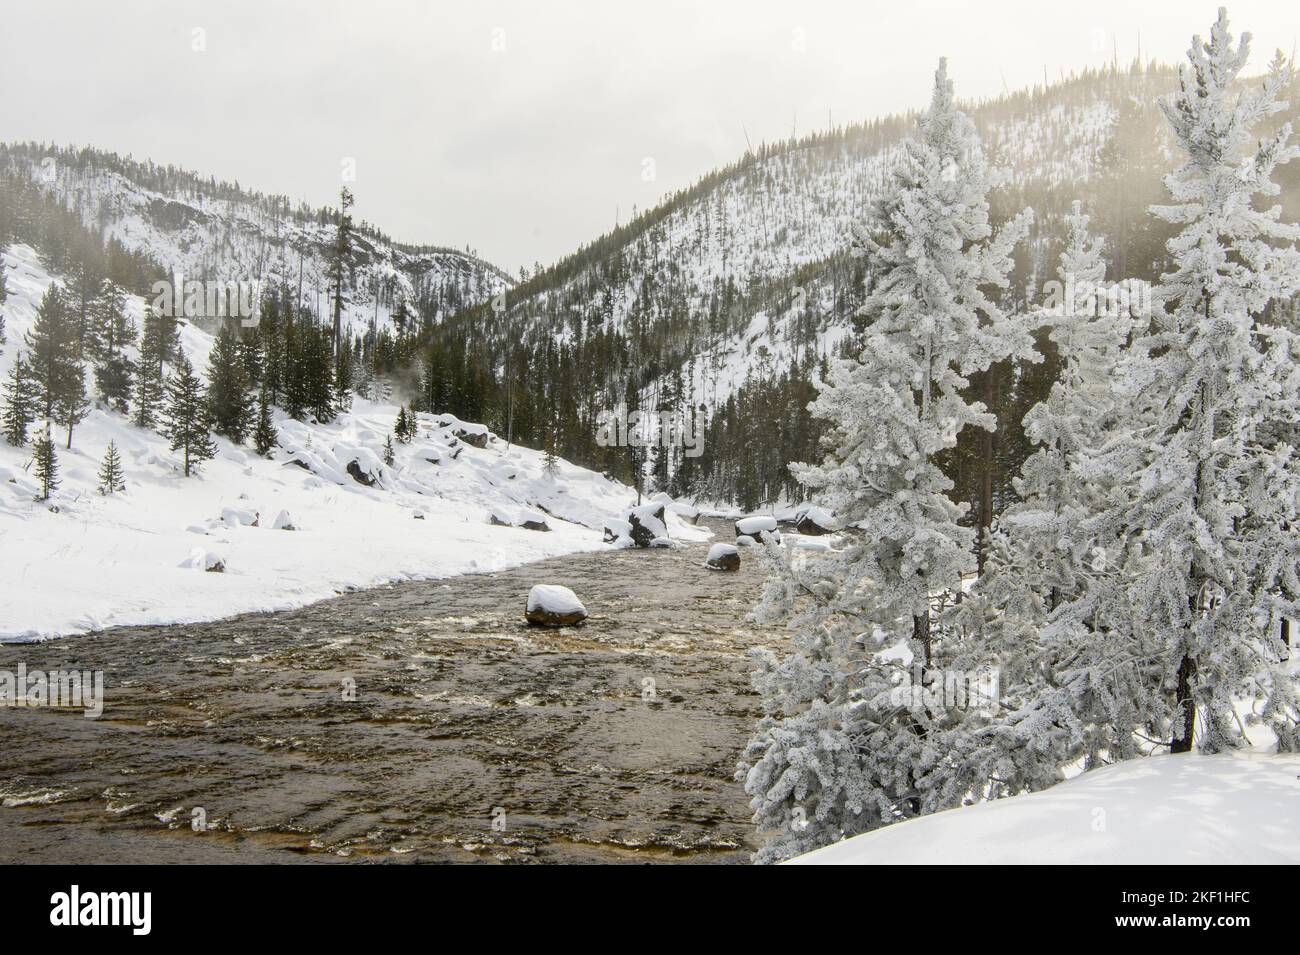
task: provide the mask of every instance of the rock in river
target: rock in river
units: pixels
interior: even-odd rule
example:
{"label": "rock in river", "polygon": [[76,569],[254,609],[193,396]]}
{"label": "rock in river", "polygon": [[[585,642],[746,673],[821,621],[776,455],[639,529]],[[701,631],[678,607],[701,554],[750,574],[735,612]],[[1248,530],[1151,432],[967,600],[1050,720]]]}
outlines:
{"label": "rock in river", "polygon": [[575,625],[589,616],[584,606],[571,589],[557,585],[534,585],[529,592],[525,617],[530,624],[557,627]]}
{"label": "rock in river", "polygon": [[722,571],[738,571],[740,566],[740,557],[738,548],[734,545],[722,543],[716,543],[710,549],[704,565],[707,569]]}

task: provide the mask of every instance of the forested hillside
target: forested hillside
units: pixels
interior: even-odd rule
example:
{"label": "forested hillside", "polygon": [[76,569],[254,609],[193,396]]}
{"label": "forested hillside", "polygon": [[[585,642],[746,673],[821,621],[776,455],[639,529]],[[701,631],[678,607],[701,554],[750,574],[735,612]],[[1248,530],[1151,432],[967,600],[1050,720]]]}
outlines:
{"label": "forested hillside", "polygon": [[[502,312],[478,305],[435,329],[424,357],[428,367],[456,367],[467,380],[460,392],[429,392],[428,403],[511,427],[516,438],[635,481],[638,465],[651,484],[748,509],[800,493],[787,465],[818,458],[819,426],[806,409],[827,357],[854,348],[862,329],[855,314],[865,294],[871,264],[850,255],[850,227],[878,192],[902,139],[915,133],[915,115],[873,120],[759,148],[513,288]],[[969,107],[994,174],[991,201],[995,225],[1030,207],[1035,216],[1027,242],[1018,251],[1003,307],[1020,312],[1040,303],[1044,283],[1054,278],[1072,200],[1084,197],[1095,231],[1104,238],[1107,279],[1156,279],[1166,264],[1163,243],[1171,232],[1150,217],[1146,207],[1165,198],[1160,178],[1174,167],[1174,151],[1155,99],[1177,86],[1174,69],[1139,64],[1093,72]],[[971,520],[984,520],[1013,496],[1010,480],[1029,451],[1020,421],[1058,376],[1053,347],[1042,337],[1042,364],[1000,363],[971,380],[970,390],[998,414],[998,431],[991,439],[967,433],[943,464],[972,508]],[[622,406],[653,411],[705,408],[704,455],[600,447],[596,441],[598,414]]]}

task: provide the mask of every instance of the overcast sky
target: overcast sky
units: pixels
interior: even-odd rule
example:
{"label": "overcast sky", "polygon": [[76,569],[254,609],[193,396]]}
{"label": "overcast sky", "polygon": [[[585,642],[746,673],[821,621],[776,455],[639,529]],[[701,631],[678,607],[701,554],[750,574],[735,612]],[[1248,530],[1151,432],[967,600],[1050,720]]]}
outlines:
{"label": "overcast sky", "polygon": [[[732,2],[411,2],[81,2],[0,0],[0,138],[90,145],[188,168],[319,205],[336,199],[345,158],[355,159],[357,213],[400,240],[472,248],[508,270],[552,261],[709,170],[736,158],[752,143],[925,105],[936,58],[947,54],[959,97],[986,97],[1110,59],[1115,48],[1125,62],[1138,51],[1170,62],[1183,56],[1193,31],[1207,34],[1217,6],[1186,0],[1090,0],[1086,3],[845,0],[839,3],[742,1]],[[1234,0],[1229,9],[1234,29],[1255,34],[1253,68],[1262,69],[1274,47],[1291,51],[1300,33],[1300,4],[1292,0]]]}

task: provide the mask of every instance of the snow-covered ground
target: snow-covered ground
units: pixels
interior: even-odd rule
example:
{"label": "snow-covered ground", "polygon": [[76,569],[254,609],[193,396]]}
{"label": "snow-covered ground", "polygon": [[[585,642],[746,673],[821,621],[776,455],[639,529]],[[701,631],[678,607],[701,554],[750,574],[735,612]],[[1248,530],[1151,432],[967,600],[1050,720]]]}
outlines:
{"label": "snow-covered ground", "polygon": [[1040,792],[938,813],[861,835],[791,860],[789,864],[1257,864],[1300,863],[1300,756],[1252,751],[1226,755],[1162,755],[1136,759],[1093,771]]}
{"label": "snow-covered ground", "polygon": [[[455,436],[480,430],[450,417],[420,415],[420,434],[409,446],[395,442],[395,464],[382,465],[383,445],[399,409],[357,398],[352,412],[325,426],[308,425],[277,415],[280,445],[269,460],[218,437],[218,456],[187,480],[162,435],[137,428],[123,416],[97,408],[75,431],[72,451],[65,450],[63,431],[54,428],[62,483],[49,505],[36,501],[30,447],[15,448],[0,440],[0,641],[46,638],[114,626],[208,620],[248,611],[288,609],[356,588],[394,581],[499,569],[546,557],[601,548],[603,523],[635,502],[632,489],[561,460],[554,476],[544,473],[542,455],[492,436],[481,449]],[[0,353],[0,377],[8,373],[46,287],[52,280],[31,248],[15,245],[4,256],[10,294],[6,307],[7,341]],[[122,457],[127,490],[107,498],[98,493],[97,471],[110,438]],[[212,336],[187,324],[181,343],[198,371],[203,372]],[[523,516],[524,511],[544,511],[550,532],[492,525],[490,514]],[[673,513],[668,522],[672,536],[700,540],[708,531],[685,524]],[[364,486],[347,471],[352,461],[376,485]],[[225,563],[224,573],[203,572],[213,556]],[[279,512],[286,511],[293,531],[274,528]],[[143,302],[131,300],[138,322]]]}

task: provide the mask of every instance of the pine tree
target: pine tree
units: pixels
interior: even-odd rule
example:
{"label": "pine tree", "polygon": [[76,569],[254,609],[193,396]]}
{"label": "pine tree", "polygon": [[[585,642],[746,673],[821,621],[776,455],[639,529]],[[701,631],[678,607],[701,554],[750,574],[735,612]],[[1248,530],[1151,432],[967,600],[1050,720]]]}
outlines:
{"label": "pine tree", "polygon": [[1285,107],[1278,97],[1289,81],[1289,68],[1279,53],[1262,81],[1240,89],[1236,82],[1248,58],[1249,34],[1235,45],[1222,9],[1207,42],[1195,37],[1177,89],[1160,104],[1189,160],[1166,180],[1174,204],[1151,208],[1157,218],[1182,228],[1168,243],[1175,269],[1161,278],[1156,319],[1119,370],[1120,386],[1138,426],[1109,440],[1097,464],[1126,479],[1103,514],[1086,526],[1105,561],[1105,580],[1055,612],[1044,636],[1059,648],[1061,692],[1046,705],[1069,708],[1080,722],[1104,718],[1107,750],[1134,752],[1137,740],[1164,740],[1174,753],[1191,749],[1199,726],[1202,749],[1213,752],[1241,745],[1243,734],[1234,706],[1240,698],[1254,699],[1285,750],[1300,748],[1296,683],[1280,665],[1288,651],[1279,638],[1281,618],[1300,614],[1300,512],[1300,471],[1295,467],[1294,426],[1300,415],[1297,330],[1272,319],[1272,311],[1300,292],[1300,227],[1280,221],[1280,207],[1266,201],[1279,190],[1271,178],[1279,166],[1299,156],[1289,125],[1255,136],[1252,129]]}
{"label": "pine tree", "polygon": [[185,357],[181,354],[176,361],[176,369],[168,383],[165,434],[169,438],[171,450],[183,450],[184,474],[188,478],[201,462],[211,459],[215,455],[216,447],[211,438],[208,402],[200,380]]}
{"label": "pine tree", "polygon": [[392,440],[392,434],[386,436],[383,457],[383,461],[387,466],[392,467],[395,463],[395,455]]}
{"label": "pine tree", "polygon": [[253,437],[256,450],[259,455],[267,457],[278,444],[278,436],[273,421],[267,389],[264,385],[259,394],[257,421]]}
{"label": "pine tree", "polygon": [[[786,622],[794,631],[795,652],[783,659],[760,652],[755,682],[766,712],[739,765],[758,825],[771,835],[757,859],[770,862],[891,822],[960,804],[970,790],[1022,787],[1022,779],[1001,777],[997,747],[975,732],[982,722],[978,711],[933,706],[923,700],[900,706],[892,697],[910,654],[924,685],[974,656],[969,649],[935,639],[932,600],[960,589],[963,574],[973,569],[974,532],[959,523],[966,508],[947,497],[953,485],[934,460],[967,425],[990,428],[994,416],[962,396],[969,374],[1006,358],[1034,359],[1027,322],[1004,314],[989,293],[1006,285],[1013,249],[1029,228],[1027,210],[996,234],[989,225],[988,170],[971,120],[956,108],[945,62],[940,60],[931,107],[921,121],[922,141],[909,143],[887,189],[874,203],[869,224],[855,228],[855,251],[871,263],[872,283],[859,313],[869,321],[858,357],[836,361],[811,410],[829,424],[825,464],[795,468],[800,484],[856,531],[845,548],[797,569],[770,544],[771,576],[757,615],[764,622]],[[901,641],[908,653],[879,654]]]}
{"label": "pine tree", "polygon": [[54,418],[56,405],[64,393],[71,390],[76,368],[80,367],[76,355],[76,330],[67,312],[64,296],[57,285],[50,285],[39,303],[33,325],[26,334],[26,343],[28,350],[28,368],[40,412],[46,418]]}
{"label": "pine tree", "polygon": [[251,404],[246,367],[240,356],[236,336],[228,325],[224,325],[217,334],[209,356],[208,381],[208,398],[213,429],[237,444],[242,443],[250,428]]}
{"label": "pine tree", "polygon": [[153,375],[151,370],[147,371],[143,367],[136,377],[134,399],[135,410],[133,420],[138,428],[153,428],[157,422],[159,406],[164,399],[164,387]]}
{"label": "pine tree", "polygon": [[56,418],[67,430],[66,448],[71,449],[74,429],[89,413],[90,405],[85,389],[85,371],[82,363],[76,362],[68,369],[63,380],[54,408]]}
{"label": "pine tree", "polygon": [[341,321],[346,282],[354,264],[355,253],[353,248],[354,240],[353,223],[349,211],[354,201],[352,193],[344,186],[340,192],[340,206],[336,227],[336,234],[331,265],[331,277],[333,288],[333,307],[332,340],[334,354],[342,353],[346,346],[343,338]]}
{"label": "pine tree", "polygon": [[5,437],[9,444],[20,448],[27,440],[27,430],[35,418],[37,396],[21,355],[16,358],[4,387],[4,402],[3,429]]}
{"label": "pine tree", "polygon": [[416,425],[412,415],[405,405],[400,405],[393,432],[399,441],[403,443],[410,443],[416,432]]}
{"label": "pine tree", "polygon": [[98,476],[100,493],[104,495],[110,495],[125,489],[121,464],[114,442],[110,439]]}
{"label": "pine tree", "polygon": [[51,435],[49,422],[39,434],[34,443],[34,474],[40,486],[40,493],[36,500],[47,501],[60,484],[58,477],[58,461]]}
{"label": "pine tree", "polygon": [[125,292],[115,283],[105,280],[98,296],[91,306],[92,325],[94,332],[90,339],[94,349],[96,386],[108,405],[120,413],[126,414],[136,366],[122,349],[134,342],[138,332],[126,311]]}

